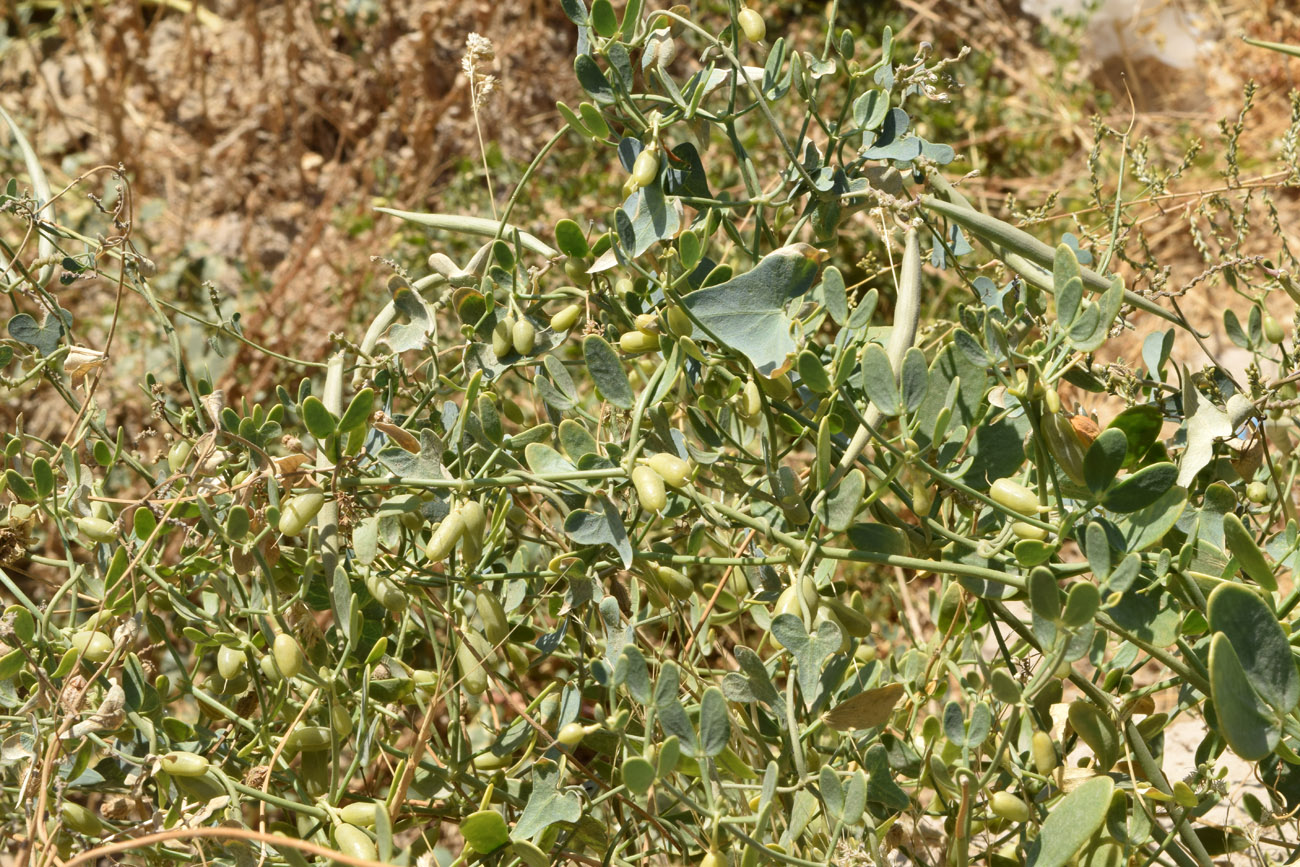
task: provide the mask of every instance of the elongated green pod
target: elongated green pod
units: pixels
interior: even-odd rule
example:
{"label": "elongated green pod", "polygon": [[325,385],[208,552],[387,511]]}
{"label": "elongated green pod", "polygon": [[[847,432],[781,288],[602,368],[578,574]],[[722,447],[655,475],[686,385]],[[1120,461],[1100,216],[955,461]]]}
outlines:
{"label": "elongated green pod", "polygon": [[376,210],[422,226],[489,238],[517,236],[520,244],[523,248],[547,258],[555,258],[561,254],[533,235],[509,224],[504,225],[493,219],[457,215],[420,213],[379,207]]}

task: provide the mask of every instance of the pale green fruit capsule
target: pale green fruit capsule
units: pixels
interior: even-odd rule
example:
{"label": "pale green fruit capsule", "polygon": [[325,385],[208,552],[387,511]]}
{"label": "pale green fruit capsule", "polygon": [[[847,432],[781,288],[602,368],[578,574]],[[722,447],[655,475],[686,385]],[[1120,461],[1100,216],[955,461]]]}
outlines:
{"label": "pale green fruit capsule", "polygon": [[521,355],[528,355],[532,353],[535,343],[536,330],[532,322],[525,318],[515,322],[512,328],[512,344],[515,351]]}
{"label": "pale green fruit capsule", "polygon": [[1270,343],[1276,345],[1281,343],[1284,339],[1284,331],[1282,326],[1275,317],[1268,313],[1265,313],[1262,318],[1262,329],[1264,337]]}
{"label": "pale green fruit capsule", "polygon": [[1018,823],[1026,822],[1030,816],[1030,808],[1023,800],[1005,791],[994,792],[989,801],[989,806],[994,815]]}
{"label": "pale green fruit capsule", "polygon": [[480,590],[476,596],[476,605],[479,618],[483,625],[484,634],[493,645],[500,645],[509,635],[510,627],[502,604],[496,595],[487,590]]}
{"label": "pale green fruit capsule", "polygon": [[278,525],[280,533],[286,536],[299,536],[320,511],[325,501],[325,493],[317,488],[292,497],[283,505]]}
{"label": "pale green fruit capsule", "polygon": [[1032,754],[1035,766],[1039,774],[1043,776],[1049,776],[1056,768],[1058,763],[1056,749],[1052,739],[1048,733],[1041,731],[1035,731],[1032,740]]}
{"label": "pale green fruit capsule", "polygon": [[107,659],[113,650],[113,642],[107,634],[97,631],[84,631],[75,633],[70,636],[71,645],[85,660],[91,663],[100,663]]}
{"label": "pale green fruit capsule", "polygon": [[487,513],[478,501],[470,500],[460,507],[459,514],[464,526],[462,538],[481,541],[487,529]]}
{"label": "pale green fruit capsule", "polygon": [[749,419],[757,418],[762,410],[762,402],[758,385],[752,380],[747,382],[741,394],[739,410],[743,416]]}
{"label": "pale green fruit capsule", "polygon": [[285,748],[288,753],[322,751],[330,748],[333,735],[331,728],[324,726],[300,726],[290,733],[285,740]]}
{"label": "pale green fruit capsule", "polygon": [[498,359],[508,356],[512,351],[514,347],[513,331],[515,323],[512,317],[507,316],[498,320],[493,329],[492,336],[492,343],[493,351]]}
{"label": "pale green fruit capsule", "polygon": [[720,850],[711,850],[705,854],[699,863],[699,867],[729,867],[730,861],[728,855]]}
{"label": "pale green fruit capsule", "polygon": [[550,324],[551,329],[557,333],[568,331],[577,324],[582,314],[582,307],[578,304],[572,304],[562,309],[551,317]]}
{"label": "pale green fruit capsule", "polygon": [[339,809],[339,817],[345,824],[363,827],[373,827],[377,821],[376,811],[383,806],[375,801],[358,801],[345,805]]}
{"label": "pale green fruit capsule", "polygon": [[98,543],[109,543],[114,541],[117,537],[115,526],[112,522],[98,517],[79,517],[75,521],[80,533],[92,541]]}
{"label": "pale green fruit capsule", "polygon": [[207,773],[210,766],[208,759],[195,753],[182,751],[172,751],[161,757],[159,764],[161,769],[172,776],[183,777],[200,777]]}
{"label": "pale green fruit capsule", "polygon": [[653,313],[643,313],[636,316],[634,320],[635,327],[639,330],[651,334],[657,334],[660,328],[658,319]]}
{"label": "pale green fruit capsule", "polygon": [[1247,486],[1246,492],[1247,498],[1251,503],[1261,504],[1267,502],[1268,498],[1268,488],[1265,483],[1257,481],[1252,481]]}
{"label": "pale green fruit capsule", "polygon": [[291,636],[286,633],[280,633],[275,637],[272,648],[275,665],[284,677],[291,678],[300,673],[304,665],[304,655],[297,641]]}
{"label": "pale green fruit capsule", "polygon": [[682,486],[688,481],[691,471],[691,464],[672,453],[657,453],[646,459],[646,464],[656,472],[669,486],[677,488]]}
{"label": "pale green fruit capsule", "polygon": [[658,174],[660,162],[656,147],[647,147],[640,152],[634,162],[630,180],[638,188],[647,186],[655,180]]}
{"label": "pale green fruit capsule", "polygon": [[99,836],[103,828],[102,822],[96,814],[84,806],[70,801],[64,801],[60,808],[61,813],[65,826],[80,834],[89,837],[95,837]]}
{"label": "pale green fruit capsule", "polygon": [[659,340],[657,335],[651,334],[638,330],[631,330],[620,335],[619,344],[621,350],[628,354],[639,354],[659,350]]}
{"label": "pale green fruit capsule", "polygon": [[571,721],[563,726],[557,734],[556,740],[563,745],[570,748],[577,746],[587,734],[586,729],[582,724],[575,721]]}
{"label": "pale green fruit capsule", "polygon": [[669,305],[666,311],[665,318],[668,329],[672,334],[680,336],[689,336],[693,329],[693,324],[686,312],[676,305]]}
{"label": "pale green fruit capsule", "polygon": [[1016,537],[1023,540],[1042,541],[1047,539],[1049,533],[1044,529],[1025,522],[1016,521],[1012,523],[1011,530]]}
{"label": "pale green fruit capsule", "polygon": [[[456,653],[457,663],[461,677],[461,684],[466,691],[474,695],[480,695],[487,691],[488,677],[483,663],[479,661],[479,657],[485,657],[491,648],[479,634],[467,630],[462,641],[457,644]],[[475,644],[473,649],[469,646],[471,641]]]}
{"label": "pale green fruit capsule", "polygon": [[391,580],[386,576],[371,572],[367,577],[365,583],[372,596],[388,611],[400,614],[408,608],[408,600],[406,594]]}
{"label": "pale green fruit capsule", "polygon": [[652,512],[661,512],[666,505],[667,500],[664,479],[651,466],[641,465],[633,469],[631,476],[635,488],[642,508]]}
{"label": "pale green fruit capsule", "polygon": [[1037,512],[1039,504],[1037,495],[1030,489],[1008,478],[1001,478],[994,481],[989,490],[990,497],[999,505],[1021,514],[1033,515]]}
{"label": "pale green fruit capsule", "polygon": [[775,378],[761,377],[758,384],[770,399],[780,401],[787,399],[793,393],[793,386],[788,374],[784,373]]}
{"label": "pale green fruit capsule", "polygon": [[690,598],[695,591],[695,586],[688,577],[678,570],[665,566],[654,566],[655,576],[665,591],[678,600],[685,600]]}
{"label": "pale green fruit capsule", "polygon": [[764,18],[756,11],[747,7],[738,12],[738,22],[746,38],[750,41],[756,43],[762,42],[766,34],[766,27]]}
{"label": "pale green fruit capsule", "polygon": [[453,509],[435,528],[425,549],[426,556],[430,561],[439,562],[448,557],[465,530],[465,523],[461,515],[461,509]]}
{"label": "pale green fruit capsule", "polygon": [[186,440],[177,440],[170,448],[167,455],[168,465],[172,473],[178,473],[187,465],[192,449],[192,444]]}
{"label": "pale green fruit capsule", "polygon": [[334,838],[339,852],[350,857],[370,861],[377,860],[377,850],[374,843],[365,831],[351,824],[344,823],[336,826],[334,830]]}
{"label": "pale green fruit capsule", "polygon": [[240,648],[222,645],[217,651],[217,669],[223,678],[231,680],[243,672],[247,661],[246,656]]}

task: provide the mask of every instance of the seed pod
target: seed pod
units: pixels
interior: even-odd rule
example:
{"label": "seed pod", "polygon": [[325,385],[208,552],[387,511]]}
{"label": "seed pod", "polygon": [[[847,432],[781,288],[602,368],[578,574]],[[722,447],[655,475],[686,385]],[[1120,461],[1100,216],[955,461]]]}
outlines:
{"label": "seed pod", "polygon": [[663,566],[653,567],[655,577],[666,592],[673,597],[679,600],[689,599],[695,593],[695,587],[688,577],[678,570]]}
{"label": "seed pod", "polygon": [[217,669],[221,676],[228,680],[232,680],[243,672],[247,661],[246,655],[240,648],[224,645],[218,648],[217,657]]}
{"label": "seed pod", "polygon": [[1253,503],[1262,504],[1268,501],[1268,487],[1265,483],[1257,481],[1252,481],[1247,485],[1246,492],[1247,499]]}
{"label": "seed pod", "polygon": [[64,801],[59,809],[65,826],[78,833],[88,837],[98,837],[103,829],[103,825],[98,815],[84,806],[70,801]]}
{"label": "seed pod", "polygon": [[461,539],[462,553],[466,562],[470,564],[476,564],[480,559],[482,552],[482,545],[488,525],[487,514],[479,502],[471,500],[463,505],[460,509],[460,513],[464,528]]}
{"label": "seed pod", "polygon": [[1262,329],[1265,339],[1270,343],[1276,345],[1281,343],[1284,339],[1284,333],[1282,325],[1270,313],[1264,313],[1262,320]]}
{"label": "seed pod", "polygon": [[447,558],[464,532],[466,526],[459,509],[453,509],[435,528],[425,549],[426,556],[430,561],[439,562]]}
{"label": "seed pod", "polygon": [[188,462],[192,449],[192,445],[189,441],[181,439],[173,443],[168,452],[167,458],[169,468],[172,473],[179,473],[185,466]]}
{"label": "seed pod", "polygon": [[673,454],[660,452],[653,455],[646,459],[646,464],[656,472],[671,487],[680,488],[688,481],[691,471],[690,463]]}
{"label": "seed pod", "polygon": [[757,43],[762,42],[766,34],[766,27],[764,18],[756,11],[747,7],[739,11],[738,22],[746,38],[751,42]]}
{"label": "seed pod", "polygon": [[353,720],[342,702],[334,701],[330,705],[330,727],[338,739],[345,739],[353,732]]}
{"label": "seed pod", "polygon": [[370,861],[377,860],[377,850],[374,843],[366,832],[352,824],[344,823],[335,827],[334,832],[335,843],[339,852],[350,857]]}
{"label": "seed pod", "polygon": [[1017,521],[1012,523],[1011,528],[1013,534],[1018,538],[1023,540],[1042,541],[1046,540],[1048,536],[1048,532],[1044,529],[1025,522]]}
{"label": "seed pod", "polygon": [[990,488],[989,496],[999,505],[1021,514],[1032,515],[1038,511],[1039,502],[1036,493],[1024,486],[1008,478],[1001,478],[994,481]]}
{"label": "seed pod", "polygon": [[284,677],[276,665],[275,660],[273,655],[264,655],[258,661],[258,665],[265,683],[273,685],[278,683],[284,679]]}
{"label": "seed pod", "polygon": [[631,476],[641,507],[647,511],[656,512],[661,512],[666,505],[667,500],[664,479],[651,466],[641,465],[633,469]]}
{"label": "seed pod", "polygon": [[505,767],[511,764],[513,761],[511,754],[503,755],[498,755],[490,750],[475,756],[472,761],[473,766],[476,770],[485,771],[494,771]]}
{"label": "seed pod", "polygon": [[363,827],[373,827],[377,821],[376,811],[382,807],[380,803],[372,801],[358,801],[345,805],[339,809],[339,817],[345,824]]}
{"label": "seed pod", "polygon": [[699,867],[729,867],[730,861],[728,855],[720,850],[714,849],[706,853],[701,859],[699,863]]}
{"label": "seed pod", "polygon": [[115,525],[111,522],[98,517],[80,517],[75,520],[76,525],[81,533],[93,542],[100,543],[110,543],[118,539]]}
{"label": "seed pod", "polygon": [[557,734],[556,738],[558,742],[567,747],[572,748],[579,744],[586,735],[586,729],[582,724],[575,721],[571,721],[563,726]]}
{"label": "seed pod", "polygon": [[414,688],[425,694],[431,694],[437,691],[439,685],[439,681],[436,673],[426,669],[417,669],[412,672],[412,680]]}
{"label": "seed pod", "polygon": [[476,594],[476,607],[479,618],[483,625],[484,634],[493,645],[500,645],[508,636],[511,629],[502,604],[495,594],[483,588]]}
{"label": "seed pod", "polygon": [[788,374],[784,373],[775,378],[760,377],[758,383],[763,392],[772,400],[784,401],[793,393],[793,386]]}
{"label": "seed pod", "polygon": [[665,315],[665,321],[669,331],[676,336],[689,336],[693,330],[693,324],[690,318],[682,308],[674,304],[667,307]]}
{"label": "seed pod", "polygon": [[989,808],[994,815],[1014,822],[1021,823],[1028,821],[1031,812],[1029,806],[1021,799],[1005,791],[994,792],[989,801]]}
{"label": "seed pod", "polygon": [[297,536],[302,533],[323,507],[325,500],[325,493],[317,488],[292,497],[283,505],[278,525],[280,533],[286,536]]}
{"label": "seed pod", "polygon": [[571,304],[552,316],[550,322],[550,328],[556,333],[568,331],[576,325],[582,314],[582,307],[578,304]]}
{"label": "seed pod", "polygon": [[304,665],[304,655],[297,641],[290,635],[286,633],[279,633],[273,641],[273,658],[276,666],[281,674],[287,678],[293,678],[300,673]]}
{"label": "seed pod", "polygon": [[333,737],[333,733],[330,727],[322,726],[299,726],[286,737],[285,744],[285,749],[291,756],[300,752],[310,752],[326,750],[330,748]]}
{"label": "seed pod", "polygon": [[637,329],[648,334],[658,334],[660,329],[658,317],[651,313],[643,313],[637,315],[634,320],[634,324]]}
{"label": "seed pod", "polygon": [[759,418],[762,408],[762,401],[759,388],[756,382],[749,380],[745,385],[740,397],[739,413],[747,419],[752,420]]}
{"label": "seed pod", "polygon": [[483,662],[480,662],[480,657],[486,657],[491,649],[484,638],[476,632],[466,630],[462,640],[457,644],[456,658],[463,688],[472,695],[480,695],[487,691],[488,677]]}
{"label": "seed pod", "polygon": [[525,356],[531,354],[534,348],[536,332],[535,327],[529,319],[523,318],[514,323],[511,334],[513,347],[518,354]]}
{"label": "seed pod", "polygon": [[494,326],[492,334],[492,346],[495,356],[499,359],[504,358],[511,354],[514,347],[513,332],[515,322],[512,317],[506,316],[499,319]]}
{"label": "seed pod", "polygon": [[398,614],[405,612],[408,606],[408,600],[405,592],[387,576],[376,573],[371,573],[365,579],[366,587],[371,594],[386,610]]}
{"label": "seed pod", "polygon": [[1069,478],[1077,484],[1082,485],[1086,483],[1083,467],[1087,447],[1071,421],[1058,413],[1044,416],[1042,428],[1046,444],[1049,452]]}
{"label": "seed pod", "polygon": [[1051,736],[1043,731],[1035,731],[1032,740],[1032,754],[1036,770],[1043,776],[1049,776],[1056,768],[1058,763],[1056,749]]}
{"label": "seed pod", "polygon": [[159,765],[164,772],[177,777],[200,777],[207,773],[210,766],[208,759],[192,752],[172,751],[161,757]]}
{"label": "seed pod", "polygon": [[629,354],[639,354],[659,350],[659,336],[636,330],[625,332],[620,336],[619,345],[622,352]]}
{"label": "seed pod", "polygon": [[113,650],[113,642],[107,634],[99,631],[84,631],[73,633],[70,637],[70,642],[73,648],[88,662],[96,664],[100,663],[107,659]]}
{"label": "seed pod", "polygon": [[651,146],[644,149],[639,153],[634,163],[630,179],[636,188],[644,187],[654,182],[658,174],[660,162],[656,147]]}

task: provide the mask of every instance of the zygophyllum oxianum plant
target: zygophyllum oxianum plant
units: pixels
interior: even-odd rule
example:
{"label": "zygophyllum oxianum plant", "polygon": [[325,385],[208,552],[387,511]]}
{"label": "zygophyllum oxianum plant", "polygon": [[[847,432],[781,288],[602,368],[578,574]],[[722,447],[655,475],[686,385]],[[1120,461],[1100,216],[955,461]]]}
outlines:
{"label": "zygophyllum oxianum plant", "polygon": [[[0,824],[20,864],[71,867],[109,856],[137,863],[279,864],[858,864],[1209,865],[1216,855],[1295,835],[1300,686],[1292,644],[1295,605],[1294,339],[1261,306],[1278,288],[1295,297],[1291,253],[1235,270],[1236,290],[1260,305],[1239,337],[1256,361],[1248,380],[1172,362],[1174,343],[1198,339],[1173,302],[1128,290],[1112,268],[1133,219],[1117,192],[1097,243],[1038,238],[974,209],[960,192],[952,148],[918,133],[930,100],[946,98],[948,61],[837,32],[832,2],[820,44],[793,45],[734,0],[709,11],[562,0],[579,34],[574,70],[589,99],[561,112],[555,142],[574,135],[627,170],[623,194],[594,220],[561,219],[548,234],[523,232],[539,155],[496,218],[394,212],[413,224],[482,239],[474,256],[395,272],[366,332],[337,336],[337,352],[276,393],[229,398],[187,365],[172,302],[151,289],[152,264],[132,246],[129,185],[112,170],[97,236],[64,226],[35,154],[0,200],[13,233],[0,266],[13,313],[0,352],[6,389],[40,389],[72,419],[58,440],[4,430],[0,695]],[[151,454],[109,426],[95,387],[113,357],[167,345],[174,366],[154,369],[143,385],[168,446]],[[122,322],[103,346],[88,346],[59,293],[94,274],[119,287]],[[1254,766],[1266,789],[1245,803],[1250,827],[1224,828],[1216,761],[1227,750]],[[1197,773],[1173,780],[1164,765],[1164,729],[1187,716],[1205,719]],[[950,320],[919,321],[924,292],[945,284],[963,298]],[[890,615],[902,578],[928,607],[930,630]],[[1108,339],[1133,327],[1149,333],[1139,359],[1114,365]],[[1105,394],[1106,422],[1067,413],[1061,395]],[[244,340],[233,318],[205,322],[216,343]],[[883,274],[863,273],[856,258],[872,248]]]}

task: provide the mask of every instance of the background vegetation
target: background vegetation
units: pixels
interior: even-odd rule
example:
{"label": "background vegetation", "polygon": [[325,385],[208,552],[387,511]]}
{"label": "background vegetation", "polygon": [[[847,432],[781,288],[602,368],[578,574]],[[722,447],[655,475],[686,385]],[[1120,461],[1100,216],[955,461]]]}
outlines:
{"label": "background vegetation", "polygon": [[[706,856],[845,863],[1052,859],[1047,818],[1083,780],[1117,779],[1117,814],[1068,850],[1101,864],[1128,857],[1191,864],[1229,850],[1262,861],[1295,846],[1291,702],[1273,724],[1222,722],[1205,688],[1214,634],[1237,634],[1209,616],[1210,582],[1191,592],[1170,575],[1267,579],[1224,538],[1225,511],[1238,513],[1278,591],[1265,618],[1291,637],[1293,535],[1289,428],[1296,201],[1294,59],[1237,42],[1238,34],[1295,43],[1300,32],[1285,8],[1213,2],[1189,9],[1208,36],[1195,66],[1173,70],[1133,50],[1108,58],[1089,56],[1086,21],[1042,22],[992,0],[980,3],[768,4],[762,42],[735,41],[749,63],[763,65],[776,39],[837,63],[817,87],[831,115],[863,93],[852,74],[877,62],[889,27],[897,65],[941,62],[929,92],[893,92],[925,141],[952,146],[954,160],[920,164],[912,195],[946,177],[972,205],[1055,246],[1069,232],[1083,266],[1103,258],[1128,287],[1184,320],[1176,339],[1133,310],[1094,352],[1049,338],[1063,322],[995,259],[926,260],[917,343],[933,364],[965,329],[1001,371],[969,404],[971,432],[1024,404],[1088,434],[1156,409],[1170,447],[1060,495],[1062,458],[992,470],[968,491],[916,468],[901,423],[887,430],[847,521],[800,514],[785,501],[777,464],[815,491],[880,393],[824,399],[815,375],[890,339],[908,208],[879,200],[816,238],[863,322],[837,318],[820,269],[793,398],[754,430],[747,420],[754,354],[701,337],[710,374],[673,398],[710,418],[725,447],[673,440],[670,428],[698,434],[701,420],[666,411],[639,430],[599,375],[597,334],[614,346],[650,313],[668,366],[688,364],[670,301],[633,268],[585,284],[571,263],[612,224],[632,162],[613,147],[633,113],[621,98],[606,108],[609,147],[560,129],[555,103],[593,102],[572,72],[580,29],[557,3],[19,4],[5,15],[0,88],[17,135],[4,135],[5,256],[24,265],[5,278],[13,308],[3,352],[6,497],[0,553],[10,611],[0,633],[7,854],[42,865],[151,831],[174,832],[131,858],[244,861],[313,857],[323,847],[365,858],[693,862]],[[1030,590],[1033,534],[978,497],[999,474],[1014,475],[1057,509],[1041,515],[1057,580],[1116,581],[1085,536],[1122,480],[1187,457],[1193,380],[1216,413],[1236,391],[1272,416],[1269,448],[1218,431],[1207,471],[1176,481],[1210,531],[1181,526],[1130,550],[1179,630],[1166,646],[1130,632],[1078,654],[1074,615],[1054,615],[1045,590],[1029,609],[914,561],[961,559],[915,540],[841,535],[852,522],[904,532],[931,521],[986,546],[976,553]],[[484,320],[466,313],[461,272],[484,239],[375,210],[508,217],[550,251],[517,240],[496,250]],[[505,315],[535,321],[538,345],[573,370],[572,396],[531,391],[564,376],[459,363],[463,345],[487,346]],[[738,275],[775,258],[782,213],[726,209],[736,233],[696,224],[705,252]],[[743,514],[726,522],[685,492],[649,502],[626,479],[637,451],[671,451],[702,465],[695,480]],[[296,453],[318,470],[352,574],[334,579],[340,544],[324,530],[281,534],[297,476]],[[479,563],[465,541],[445,569],[422,554],[433,526],[472,492],[490,521]],[[790,164],[772,128],[800,129],[808,103],[789,90],[737,145],[766,178]],[[423,342],[375,317],[414,284],[448,367],[427,367]],[[706,195],[744,196],[748,169],[717,130]],[[786,562],[820,522],[872,562]],[[40,246],[28,217],[38,166],[54,193],[59,253]],[[301,850],[187,834],[221,824],[305,840]],[[667,372],[627,359],[629,394],[654,397]],[[709,40],[679,28],[675,75],[684,82]],[[723,1],[689,8],[710,35],[723,33],[738,10]],[[604,541],[625,522],[645,556],[634,568]],[[843,722],[861,695],[893,699],[871,725]],[[986,327],[995,308],[1014,337],[1004,355]],[[582,308],[572,336],[548,320],[575,300]],[[168,752],[202,755],[214,770],[193,775]],[[852,644],[808,639],[829,618]],[[657,751],[667,734],[687,745],[679,765]],[[579,528],[572,515],[599,517],[602,496],[620,516]],[[1265,760],[1240,742],[1278,730]],[[1130,728],[1146,741],[1166,781],[1138,756]],[[358,362],[328,378],[325,361],[339,352]],[[465,68],[470,32],[492,43]],[[1272,695],[1252,679],[1257,700],[1279,708],[1291,695]],[[533,435],[563,463],[523,452]],[[1050,678],[1068,656],[1076,684]],[[1046,374],[1064,413],[1032,381]],[[447,475],[473,485],[408,483]],[[581,245],[556,227],[574,220]],[[674,274],[670,255],[649,276]],[[626,32],[640,52],[646,28]]]}

